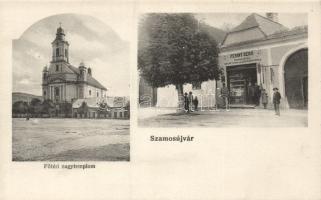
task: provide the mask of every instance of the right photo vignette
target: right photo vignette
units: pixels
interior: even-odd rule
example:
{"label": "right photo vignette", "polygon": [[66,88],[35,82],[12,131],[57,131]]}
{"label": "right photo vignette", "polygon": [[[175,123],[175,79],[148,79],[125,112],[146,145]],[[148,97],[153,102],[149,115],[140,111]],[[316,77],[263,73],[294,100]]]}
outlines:
{"label": "right photo vignette", "polygon": [[139,16],[138,33],[138,65],[139,83],[138,106],[138,127],[144,127],[272,127],[308,127],[308,13],[284,13],[268,12],[266,13],[144,13]]}

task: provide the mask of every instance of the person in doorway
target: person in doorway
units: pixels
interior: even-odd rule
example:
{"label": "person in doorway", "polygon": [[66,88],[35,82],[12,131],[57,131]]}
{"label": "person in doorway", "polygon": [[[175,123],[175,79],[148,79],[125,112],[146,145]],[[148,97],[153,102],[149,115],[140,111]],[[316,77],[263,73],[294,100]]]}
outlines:
{"label": "person in doorway", "polygon": [[195,111],[199,110],[198,109],[198,99],[196,95],[193,101]]}
{"label": "person in doorway", "polygon": [[265,89],[262,90],[261,99],[262,103],[264,107],[265,110],[267,107],[268,99],[268,95],[265,90]]}
{"label": "person in doorway", "polygon": [[225,84],[226,83],[223,83],[223,87],[221,89],[221,96],[224,100],[226,109],[227,112],[229,109],[229,100],[228,102],[229,95],[229,91]]}
{"label": "person in doorway", "polygon": [[185,112],[189,112],[189,104],[188,95],[185,91],[184,96],[184,108]]}
{"label": "person in doorway", "polygon": [[256,106],[259,106],[260,104],[261,90],[259,86],[258,87],[257,83],[255,83],[254,88],[254,101],[256,102],[254,102]]}
{"label": "person in doorway", "polygon": [[280,116],[280,112],[279,107],[281,96],[279,92],[278,93],[278,88],[273,88],[274,93],[273,94],[273,102],[275,111],[275,115],[276,115]]}
{"label": "person in doorway", "polygon": [[255,99],[254,101],[255,97],[255,91],[254,86],[250,83],[252,82],[249,82],[248,89],[248,98],[249,96],[248,101],[248,103],[251,104],[255,104]]}
{"label": "person in doorway", "polygon": [[193,112],[193,96],[192,92],[189,92],[188,98],[189,102],[189,111],[192,112]]}

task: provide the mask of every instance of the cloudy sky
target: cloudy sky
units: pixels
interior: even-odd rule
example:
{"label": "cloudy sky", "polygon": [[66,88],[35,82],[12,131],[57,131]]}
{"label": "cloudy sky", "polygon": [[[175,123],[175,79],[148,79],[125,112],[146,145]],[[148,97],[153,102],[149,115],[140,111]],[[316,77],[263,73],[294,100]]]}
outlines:
{"label": "cloudy sky", "polygon": [[42,70],[45,65],[49,65],[52,53],[51,43],[55,38],[56,30],[61,22],[66,35],[66,40],[70,43],[69,52],[69,60],[72,65],[78,67],[82,60],[86,65],[91,67],[93,76],[106,87],[109,89],[109,95],[122,96],[129,96],[129,43],[120,38],[114,30],[106,24],[90,16],[71,14],[63,14],[49,17],[39,21],[27,29],[18,40],[13,40],[13,92],[24,92],[37,95],[41,95],[41,88]]}
{"label": "cloudy sky", "polygon": [[[224,29],[226,25],[233,27],[234,27],[240,24],[245,18],[251,14],[252,13],[203,13],[201,14],[195,14],[196,18],[203,21],[209,25],[214,26],[214,27]],[[292,28],[296,26],[307,25],[307,14],[303,13],[278,13],[278,22],[289,28]],[[257,13],[263,16],[267,13]]]}

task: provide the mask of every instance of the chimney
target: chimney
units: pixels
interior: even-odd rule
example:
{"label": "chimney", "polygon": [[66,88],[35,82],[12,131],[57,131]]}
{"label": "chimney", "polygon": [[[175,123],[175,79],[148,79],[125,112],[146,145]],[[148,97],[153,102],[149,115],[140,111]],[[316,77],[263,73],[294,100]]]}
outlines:
{"label": "chimney", "polygon": [[278,22],[278,14],[276,13],[266,13],[266,17],[272,21],[277,22]]}

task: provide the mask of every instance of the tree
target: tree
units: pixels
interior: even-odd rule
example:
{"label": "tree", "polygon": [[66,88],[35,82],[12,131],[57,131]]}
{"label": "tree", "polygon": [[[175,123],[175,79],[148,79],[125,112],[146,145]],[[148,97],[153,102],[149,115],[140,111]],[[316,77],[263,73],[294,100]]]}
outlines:
{"label": "tree", "polygon": [[139,30],[138,57],[138,66],[142,77],[153,87],[162,87],[170,84],[174,84],[178,92],[179,102],[181,102],[183,95],[183,86],[185,83],[202,82],[219,78],[220,72],[218,68],[218,51],[217,42],[206,33],[199,29],[198,21],[190,14],[148,14],[141,22]]}
{"label": "tree", "polygon": [[127,113],[127,117],[130,118],[130,101],[128,101],[125,106],[125,109]]}
{"label": "tree", "polygon": [[72,110],[72,104],[68,102],[63,102],[59,104],[59,113],[64,114],[65,117],[67,117],[71,116]]}
{"label": "tree", "polygon": [[102,115],[107,115],[108,111],[110,111],[110,109],[106,102],[100,102],[99,104],[98,113],[99,117]]}
{"label": "tree", "polygon": [[26,102],[20,101],[15,102],[12,106],[12,113],[15,114],[26,114],[28,111],[28,103]]}
{"label": "tree", "polygon": [[51,115],[52,112],[54,111],[55,107],[54,103],[51,101],[53,100],[47,99],[43,101],[42,106],[42,114],[46,114]]}
{"label": "tree", "polygon": [[34,116],[35,115],[39,115],[41,112],[42,108],[42,104],[41,100],[37,98],[33,98],[30,103],[30,114]]}
{"label": "tree", "polygon": [[87,104],[84,100],[81,105],[78,109],[78,113],[83,114],[87,115],[85,114],[87,114],[89,109]]}

